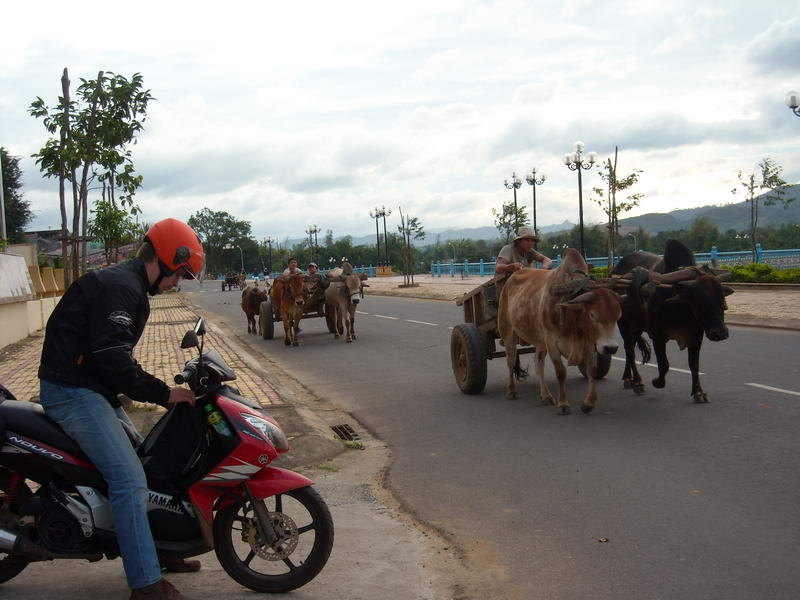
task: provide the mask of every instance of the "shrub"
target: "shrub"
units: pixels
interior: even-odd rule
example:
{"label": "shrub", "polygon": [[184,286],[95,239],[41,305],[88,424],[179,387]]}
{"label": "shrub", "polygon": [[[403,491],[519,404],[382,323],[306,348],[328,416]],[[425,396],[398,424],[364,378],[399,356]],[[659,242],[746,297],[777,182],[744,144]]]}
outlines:
{"label": "shrub", "polygon": [[744,265],[737,265],[732,268],[725,266],[722,268],[730,268],[732,274],[731,281],[738,283],[800,283],[800,268],[784,269],[776,269],[766,264],[758,263],[751,263]]}

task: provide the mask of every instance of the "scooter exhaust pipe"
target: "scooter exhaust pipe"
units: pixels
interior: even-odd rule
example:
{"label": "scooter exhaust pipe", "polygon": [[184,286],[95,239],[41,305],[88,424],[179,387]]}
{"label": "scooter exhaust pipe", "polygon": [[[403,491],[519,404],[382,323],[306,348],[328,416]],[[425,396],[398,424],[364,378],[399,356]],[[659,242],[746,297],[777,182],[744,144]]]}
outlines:
{"label": "scooter exhaust pipe", "polygon": [[104,555],[101,553],[92,554],[82,553],[55,553],[45,547],[22,538],[10,531],[0,528],[0,551],[10,554],[20,554],[38,559],[86,559],[92,561],[100,560]]}

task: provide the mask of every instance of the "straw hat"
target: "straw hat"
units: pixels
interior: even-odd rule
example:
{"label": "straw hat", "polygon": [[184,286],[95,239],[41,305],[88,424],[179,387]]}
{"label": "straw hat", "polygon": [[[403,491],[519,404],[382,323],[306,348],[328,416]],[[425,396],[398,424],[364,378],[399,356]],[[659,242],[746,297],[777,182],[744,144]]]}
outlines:
{"label": "straw hat", "polygon": [[516,242],[517,240],[529,238],[537,242],[541,240],[540,236],[535,232],[533,228],[525,226],[520,228],[514,240]]}

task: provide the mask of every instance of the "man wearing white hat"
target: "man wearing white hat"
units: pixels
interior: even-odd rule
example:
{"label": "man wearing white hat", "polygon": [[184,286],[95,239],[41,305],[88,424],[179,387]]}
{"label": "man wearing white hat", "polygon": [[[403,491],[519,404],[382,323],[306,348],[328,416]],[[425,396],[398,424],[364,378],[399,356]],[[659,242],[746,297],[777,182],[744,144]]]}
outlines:
{"label": "man wearing white hat", "polygon": [[541,239],[531,227],[521,227],[512,243],[504,246],[499,253],[496,261],[495,272],[497,274],[513,272],[524,267],[529,267],[537,262],[541,262],[544,269],[549,269],[552,264],[552,260],[534,249],[534,244]]}

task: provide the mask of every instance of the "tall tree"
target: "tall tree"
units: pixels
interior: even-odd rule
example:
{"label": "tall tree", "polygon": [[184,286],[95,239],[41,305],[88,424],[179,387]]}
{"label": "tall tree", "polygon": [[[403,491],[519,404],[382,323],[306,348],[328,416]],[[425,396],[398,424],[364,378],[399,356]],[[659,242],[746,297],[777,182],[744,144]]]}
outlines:
{"label": "tall tree", "polygon": [[495,217],[494,222],[495,226],[505,238],[507,245],[516,233],[518,223],[520,227],[529,225],[529,219],[524,205],[518,206],[515,213],[514,201],[508,201],[502,205],[501,210],[492,209],[492,213]]}
{"label": "tall tree", "polygon": [[5,214],[6,236],[9,243],[20,243],[24,241],[23,235],[25,226],[32,220],[33,215],[30,209],[30,203],[23,198],[22,187],[22,172],[19,167],[19,157],[11,156],[5,147],[0,147],[0,162],[2,166],[2,173],[3,201]]}
{"label": "tall tree", "polygon": [[[759,172],[744,175],[740,169],[738,176],[740,187],[744,190],[745,200],[750,203],[750,239],[753,262],[757,262],[757,254],[756,250],[757,238],[758,210],[760,201],[766,206],[771,206],[777,203],[781,203],[785,210],[795,198],[785,198],[787,182],[783,180],[781,176],[783,168],[772,158],[766,157],[758,165]],[[740,192],[735,186],[731,191],[735,195]],[[756,191],[762,191],[761,195],[756,195]]]}
{"label": "tall tree", "polygon": [[607,216],[608,220],[607,256],[609,266],[613,261],[613,257],[617,252],[619,228],[618,219],[620,213],[626,212],[639,205],[640,200],[645,196],[642,192],[628,195],[624,201],[617,202],[617,191],[623,191],[629,189],[638,182],[642,170],[635,170],[627,176],[620,176],[617,171],[618,153],[618,148],[615,148],[613,164],[610,157],[598,170],[598,175],[606,183],[608,191],[606,196],[605,190],[601,187],[593,187],[593,191],[598,197],[593,199],[601,208]]}
{"label": "tall tree", "polygon": [[194,229],[201,238],[206,254],[206,262],[208,271],[216,273],[224,269],[223,253],[227,246],[241,246],[244,241],[249,239],[251,234],[251,224],[246,221],[239,220],[224,211],[213,211],[207,207],[189,217],[188,225]]}
{"label": "tall tree", "polygon": [[[67,268],[65,274],[67,285],[84,271],[88,224],[88,196],[91,183],[95,181],[103,182],[104,196],[115,208],[117,203],[117,189],[121,192],[118,199],[121,207],[135,213],[137,209],[131,200],[143,181],[135,172],[128,147],[143,128],[147,106],[152,97],[150,91],[143,89],[143,78],[138,72],[129,79],[115,73],[100,71],[94,80],[82,80],[76,91],[76,101],[71,99],[68,71],[65,67],[61,80],[62,93],[54,107],[48,107],[40,96],[28,108],[31,115],[42,120],[45,127],[50,134],[59,136],[48,139],[43,147],[33,155],[45,177],[58,177],[62,222],[62,257]],[[72,192],[72,228],[68,227],[68,219],[65,187],[68,182]],[[66,261],[69,249],[71,261]]]}
{"label": "tall tree", "polygon": [[409,286],[414,286],[414,281],[413,277],[414,271],[414,249],[412,243],[413,240],[417,240],[424,239],[426,235],[422,224],[417,217],[412,217],[408,214],[404,215],[401,207],[400,209],[401,225],[397,227],[402,239],[402,247],[403,251],[402,255],[404,268],[404,285]]}
{"label": "tall tree", "polygon": [[92,212],[93,215],[89,222],[88,232],[94,239],[103,243],[106,263],[116,262],[120,245],[132,242],[137,235],[138,229],[130,214],[127,210],[114,206],[110,201],[101,199],[95,202],[95,208]]}

